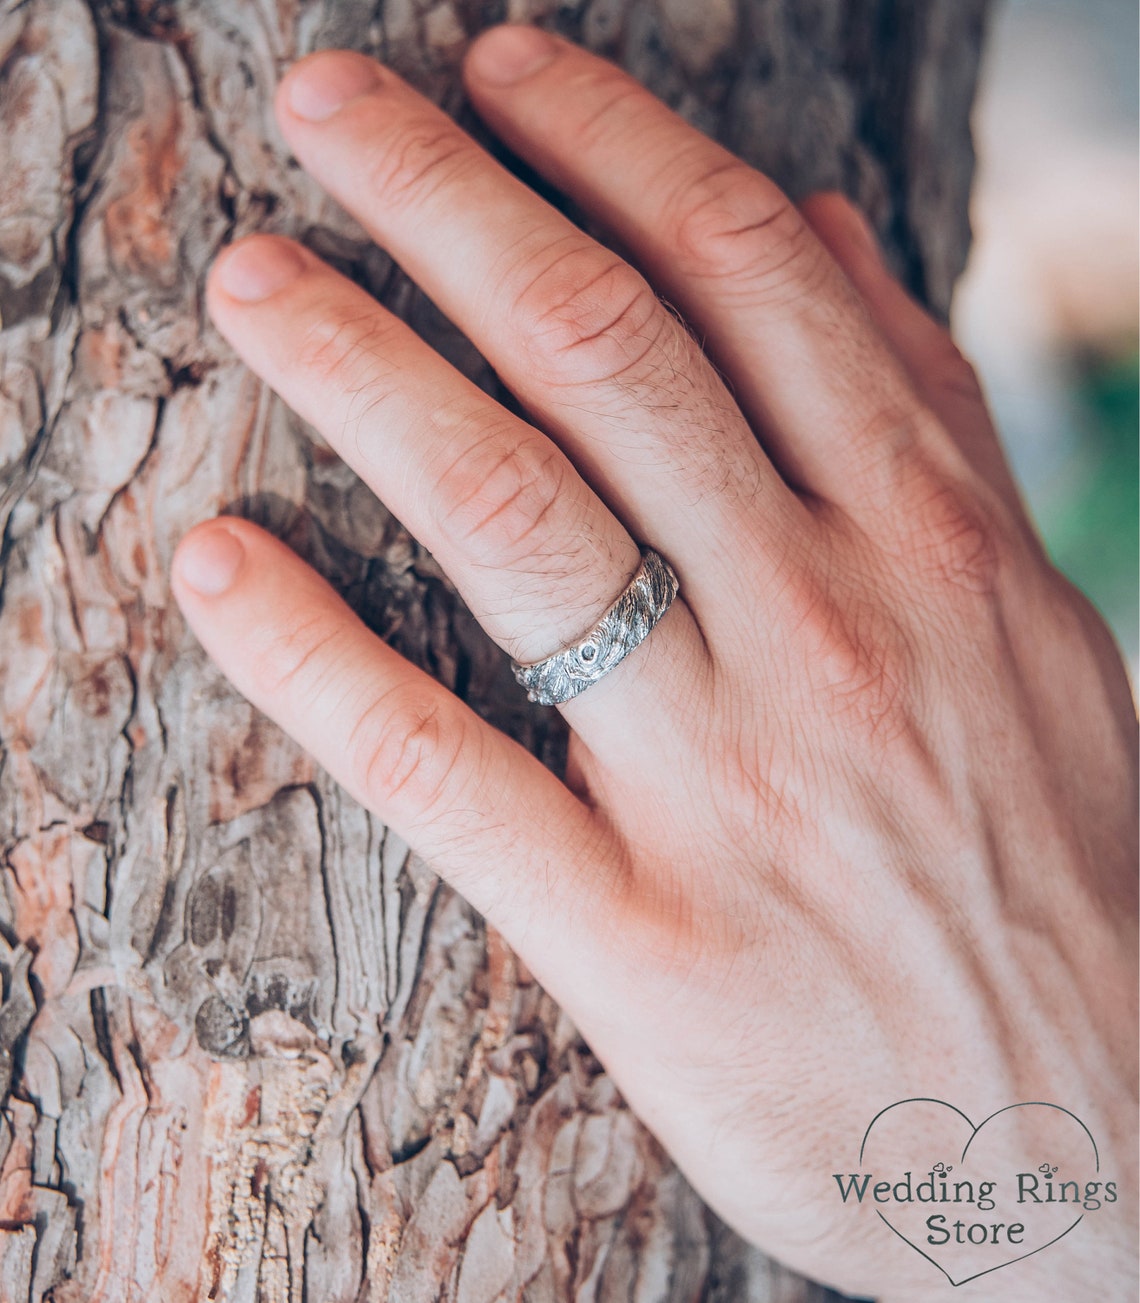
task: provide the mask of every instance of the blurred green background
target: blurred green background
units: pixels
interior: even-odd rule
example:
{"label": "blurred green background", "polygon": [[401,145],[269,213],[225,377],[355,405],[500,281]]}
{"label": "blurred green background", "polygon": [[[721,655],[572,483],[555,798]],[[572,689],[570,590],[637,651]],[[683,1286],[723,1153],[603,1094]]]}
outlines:
{"label": "blurred green background", "polygon": [[980,373],[1016,472],[1055,563],[1089,595],[1112,625],[1136,684],[1140,649],[1140,430],[1138,356],[1140,181],[1137,50],[1140,20],[1135,0],[995,0],[973,122],[978,166],[971,217],[976,241],[951,315],[955,334]]}
{"label": "blurred green background", "polygon": [[1036,514],[1055,564],[1081,587],[1109,619],[1133,670],[1133,683],[1140,646],[1138,640],[1140,573],[1138,554],[1140,459],[1138,452],[1140,361],[1134,347],[1117,353],[1093,354],[1079,360],[1072,378],[1075,411],[1080,423],[1070,454],[1060,474],[1037,491]]}

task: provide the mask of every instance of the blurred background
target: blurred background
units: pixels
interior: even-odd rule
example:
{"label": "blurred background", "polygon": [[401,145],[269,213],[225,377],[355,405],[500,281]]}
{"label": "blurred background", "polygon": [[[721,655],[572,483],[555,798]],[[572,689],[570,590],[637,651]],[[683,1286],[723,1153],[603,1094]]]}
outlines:
{"label": "blurred background", "polygon": [[974,121],[978,168],[972,209],[975,245],[956,294],[952,321],[957,339],[980,372],[1027,499],[1056,564],[1088,594],[1109,620],[1130,664],[1135,692],[1140,661],[1140,576],[1138,572],[1138,313],[1140,306],[1138,115],[1138,11],[1135,0],[997,0],[992,15]]}

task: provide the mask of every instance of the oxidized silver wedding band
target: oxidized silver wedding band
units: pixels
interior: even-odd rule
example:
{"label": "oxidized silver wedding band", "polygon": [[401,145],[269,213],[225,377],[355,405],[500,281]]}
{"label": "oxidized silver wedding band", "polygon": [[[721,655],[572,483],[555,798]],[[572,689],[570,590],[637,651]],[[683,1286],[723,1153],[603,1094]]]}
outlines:
{"label": "oxidized silver wedding band", "polygon": [[572,699],[605,676],[645,639],[668,609],[678,592],[678,579],[669,564],[655,551],[645,550],[639,568],[624,591],[593,627],[576,643],[541,661],[526,665],[511,662],[516,679],[527,691],[529,700],[546,705],[556,705]]}

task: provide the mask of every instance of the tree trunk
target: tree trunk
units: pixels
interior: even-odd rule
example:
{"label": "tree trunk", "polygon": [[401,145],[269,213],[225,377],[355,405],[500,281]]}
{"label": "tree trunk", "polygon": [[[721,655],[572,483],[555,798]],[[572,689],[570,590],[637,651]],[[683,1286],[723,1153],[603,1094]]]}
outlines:
{"label": "tree trunk", "polygon": [[819,186],[847,188],[869,211],[908,282],[943,312],[967,245],[966,205],[972,161],[967,125],[985,0],[92,0],[0,0],[2,187],[0,194],[0,523],[4,569],[0,611],[0,953],[4,982],[0,1024],[0,1301],[381,1300],[809,1300],[826,1296],[744,1246],[707,1211],[628,1109],[573,1027],[493,931],[384,828],[226,685],[186,630],[166,583],[172,549],[191,524],[226,509],[268,526],[322,571],[384,637],[557,767],[563,740],[553,713],[531,708],[432,560],[309,430],[237,363],[203,313],[203,275],[224,242],[258,228],[291,233],[368,286],[481,384],[496,381],[475,351],[289,160],[270,116],[274,83],[291,60],[316,47],[348,44],[380,56],[467,121],[455,69],[467,36],[502,17],[538,19],[624,63],[664,98],[799,195]]}

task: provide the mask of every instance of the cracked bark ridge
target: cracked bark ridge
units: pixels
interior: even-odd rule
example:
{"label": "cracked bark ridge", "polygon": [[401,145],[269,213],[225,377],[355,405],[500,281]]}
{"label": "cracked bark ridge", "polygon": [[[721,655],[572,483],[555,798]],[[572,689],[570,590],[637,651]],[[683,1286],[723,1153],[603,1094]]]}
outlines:
{"label": "cracked bark ridge", "polygon": [[555,726],[523,701],[505,662],[473,625],[434,563],[315,436],[241,369],[202,313],[204,271],[227,239],[259,228],[294,234],[373,290],[468,374],[498,392],[482,358],[288,159],[270,116],[279,72],[310,49],[342,43],[380,55],[472,126],[458,89],[457,60],[471,33],[504,17],[542,21],[622,62],[689,118],[774,175],[797,197],[815,186],[843,186],[864,204],[910,284],[943,312],[967,245],[966,202],[972,161],[967,128],[984,0],[309,0],[22,0],[0,0],[0,318],[0,840],[0,1088],[0,1299],[25,1301],[356,1300],[808,1300],[825,1296],[742,1245],[704,1208],[629,1111],[566,1018],[495,935],[386,828],[350,800],[219,678],[185,629],[166,586],[172,547],[192,523],[226,509],[272,528],[327,576],[381,634],[556,767],[563,742]]}

